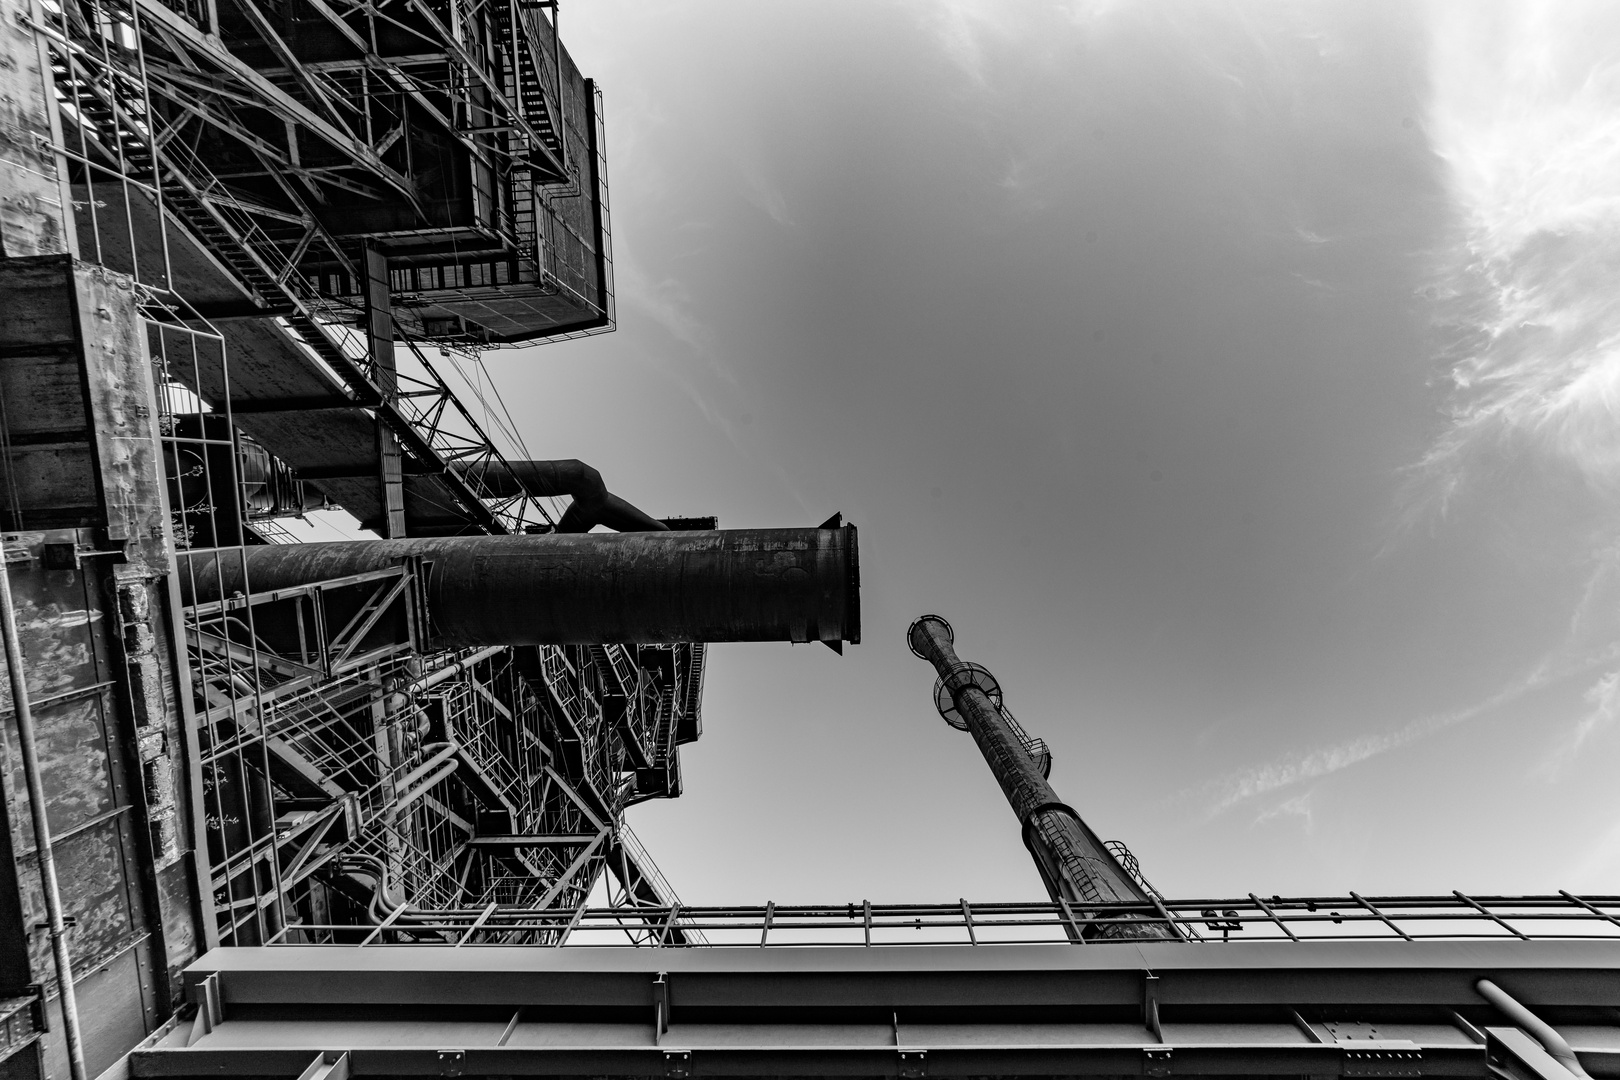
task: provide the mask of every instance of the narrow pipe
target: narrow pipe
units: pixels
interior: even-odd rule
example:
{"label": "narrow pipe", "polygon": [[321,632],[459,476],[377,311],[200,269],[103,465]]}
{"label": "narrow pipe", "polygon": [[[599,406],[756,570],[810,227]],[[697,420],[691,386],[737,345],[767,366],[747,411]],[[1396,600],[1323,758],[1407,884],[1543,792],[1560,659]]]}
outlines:
{"label": "narrow pipe", "polygon": [[59,991],[64,1035],[71,1080],[87,1080],[72,966],[55,864],[42,777],[9,576],[9,567],[0,553],[0,635],[3,639],[18,733],[18,742],[27,788],[48,927]]}
{"label": "narrow pipe", "polygon": [[1567,1042],[1557,1031],[1490,980],[1481,978],[1475,985],[1478,992],[1514,1023],[1540,1042],[1549,1054],[1577,1077],[1590,1080],[1588,1074]]}
{"label": "narrow pipe", "polygon": [[389,819],[397,817],[410,805],[425,795],[435,786],[454,773],[459,765],[459,761],[451,758],[440,769],[407,792],[397,797],[389,810]]}
{"label": "narrow pipe", "polygon": [[617,495],[609,492],[599,471],[578,459],[494,461],[453,466],[464,479],[481,486],[485,492],[500,498],[569,496],[573,499],[557,524],[558,533],[583,533],[598,525],[620,532],[666,531],[667,526]]}
{"label": "narrow pipe", "polygon": [[406,694],[418,694],[467,670],[481,662],[504,651],[504,646],[490,646],[479,650],[416,681],[401,688],[400,692]]}
{"label": "narrow pipe", "polygon": [[433,751],[422,763],[414,768],[395,783],[396,790],[409,789],[417,780],[431,772],[444,762],[455,756],[459,748],[454,742],[431,743],[421,747],[422,752]]}
{"label": "narrow pipe", "polygon": [[[984,688],[995,684],[987,671],[961,661],[954,651],[954,633],[945,619],[931,615],[920,618],[908,629],[907,639],[914,653],[933,664],[952,705],[975,741],[1023,828],[1024,840],[1054,901],[1064,901],[1080,905],[1122,902],[1149,905],[1154,903],[1073,809],[1062,802]],[[1172,925],[1157,919],[1136,924],[1117,922],[1083,932],[1087,938],[1178,939]]]}

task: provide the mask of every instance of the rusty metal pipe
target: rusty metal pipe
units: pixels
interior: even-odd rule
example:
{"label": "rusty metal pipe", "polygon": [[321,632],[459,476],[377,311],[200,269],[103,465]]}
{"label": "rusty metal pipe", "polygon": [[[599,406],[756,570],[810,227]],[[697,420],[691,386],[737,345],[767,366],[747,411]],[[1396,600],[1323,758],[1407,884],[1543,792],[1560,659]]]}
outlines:
{"label": "rusty metal pipe", "polygon": [[[971,734],[1022,826],[1024,841],[1053,900],[1085,907],[1100,903],[1132,903],[1152,906],[1154,902],[1071,807],[1061,801],[992,699],[988,690],[1000,691],[986,670],[961,661],[954,650],[954,632],[943,618],[930,614],[919,619],[908,629],[907,638],[913,653],[933,664],[941,679],[940,711],[951,707]],[[1171,939],[1178,937],[1168,922],[1156,920],[1136,924],[1115,922],[1098,928],[1089,937]]]}
{"label": "rusty metal pipe", "polygon": [[855,527],[429,538],[263,546],[227,554],[201,553],[191,557],[193,573],[180,575],[187,604],[296,587],[389,567],[411,558],[422,562],[428,611],[440,647],[509,645],[750,641],[860,641],[857,535]]}

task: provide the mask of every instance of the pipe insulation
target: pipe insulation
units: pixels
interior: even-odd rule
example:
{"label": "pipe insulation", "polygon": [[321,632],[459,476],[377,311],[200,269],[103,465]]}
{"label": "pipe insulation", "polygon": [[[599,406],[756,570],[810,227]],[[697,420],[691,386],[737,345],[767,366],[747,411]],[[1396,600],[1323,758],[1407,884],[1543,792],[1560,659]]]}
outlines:
{"label": "pipe insulation", "polygon": [[560,644],[716,642],[731,641],[860,642],[858,531],[847,526],[822,528],[452,537],[259,546],[225,555],[205,551],[190,557],[192,572],[179,574],[186,603],[198,604],[236,595],[293,588],[390,567],[410,558],[422,560],[427,606],[439,648]]}

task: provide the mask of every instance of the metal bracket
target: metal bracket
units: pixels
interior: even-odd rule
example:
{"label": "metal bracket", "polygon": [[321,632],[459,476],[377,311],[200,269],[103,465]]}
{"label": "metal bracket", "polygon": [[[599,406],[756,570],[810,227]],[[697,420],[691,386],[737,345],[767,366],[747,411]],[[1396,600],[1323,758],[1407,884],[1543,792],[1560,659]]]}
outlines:
{"label": "metal bracket", "polygon": [[1157,1042],[1164,1043],[1159,1011],[1158,989],[1159,977],[1148,970],[1144,973],[1143,996],[1143,1022]]}
{"label": "metal bracket", "polygon": [[442,1049],[437,1052],[437,1058],[440,1066],[439,1075],[447,1077],[458,1077],[462,1075],[466,1052],[460,1049]]}
{"label": "metal bracket", "polygon": [[1345,1049],[1341,1074],[1346,1077],[1371,1077],[1384,1078],[1419,1077],[1423,1075],[1421,1049]]}
{"label": "metal bracket", "polygon": [[196,1013],[185,1045],[189,1046],[205,1035],[209,1034],[223,1019],[223,1010],[217,973],[211,973],[189,988],[187,996],[196,1006]]}
{"label": "metal bracket", "polygon": [[203,1018],[207,1030],[211,1030],[223,1022],[223,1006],[218,973],[210,973],[194,988],[200,1014]]}
{"label": "metal bracket", "polygon": [[1149,1077],[1161,1078],[1171,1076],[1172,1049],[1168,1047],[1144,1048],[1144,1074]]}
{"label": "metal bracket", "polygon": [[670,1080],[687,1080],[691,1075],[691,1052],[687,1050],[672,1051],[664,1051],[664,1076]]}
{"label": "metal bracket", "polygon": [[350,1074],[349,1055],[347,1051],[333,1051],[329,1050],[318,1053],[297,1080],[349,1080]]}
{"label": "metal bracket", "polygon": [[44,986],[39,983],[29,983],[24,988],[24,995],[32,998],[30,1005],[30,1012],[35,1032],[46,1032],[50,1031],[49,1014]]}
{"label": "metal bracket", "polygon": [[1487,1054],[1491,1060],[1500,1062],[1506,1059],[1519,1066],[1514,1072],[1541,1080],[1568,1080],[1572,1075],[1569,1069],[1550,1054],[1542,1043],[1518,1027],[1490,1026],[1484,1029],[1487,1039]]}
{"label": "metal bracket", "polygon": [[654,1034],[655,1046],[660,1042],[663,1034],[667,1032],[669,1024],[670,1000],[668,973],[658,972],[653,980]]}
{"label": "metal bracket", "polygon": [[898,1054],[899,1063],[898,1074],[901,1080],[920,1080],[927,1075],[926,1050],[900,1050]]}

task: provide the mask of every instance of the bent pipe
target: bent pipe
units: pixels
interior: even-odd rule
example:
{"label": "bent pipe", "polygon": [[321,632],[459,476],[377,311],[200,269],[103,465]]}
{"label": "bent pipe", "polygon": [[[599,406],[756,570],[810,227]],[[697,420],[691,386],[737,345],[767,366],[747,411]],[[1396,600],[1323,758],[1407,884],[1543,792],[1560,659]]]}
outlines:
{"label": "bent pipe", "polygon": [[1476,984],[1476,991],[1519,1027],[1540,1043],[1547,1052],[1575,1077],[1592,1080],[1565,1038],[1551,1026],[1489,979],[1480,979]]}
{"label": "bent pipe", "polygon": [[858,531],[849,525],[839,528],[813,528],[424,538],[265,546],[185,557],[190,571],[179,574],[186,603],[199,604],[243,594],[289,589],[391,567],[407,559],[421,560],[426,601],[437,648],[556,644],[722,642],[731,641],[860,642]]}
{"label": "bent pipe", "polygon": [[557,523],[556,531],[560,533],[584,533],[598,524],[619,532],[665,531],[669,527],[608,490],[599,471],[577,459],[545,460],[490,461],[474,464],[459,463],[453,467],[463,479],[480,484],[487,493],[499,498],[571,496],[573,500]]}

